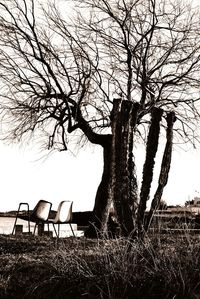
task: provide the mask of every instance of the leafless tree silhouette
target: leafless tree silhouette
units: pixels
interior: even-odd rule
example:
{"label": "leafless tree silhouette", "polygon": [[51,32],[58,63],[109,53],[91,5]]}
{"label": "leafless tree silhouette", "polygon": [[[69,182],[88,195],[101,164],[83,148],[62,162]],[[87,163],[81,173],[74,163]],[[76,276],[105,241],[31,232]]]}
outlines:
{"label": "leafless tree silhouette", "polygon": [[[159,203],[163,189],[166,184],[170,165],[173,133],[182,140],[194,143],[198,138],[197,123],[199,116],[198,103],[199,99],[200,41],[199,11],[188,5],[187,1],[153,0],[97,0],[73,1],[47,1],[43,6],[36,0],[0,0],[0,54],[1,110],[2,121],[6,124],[6,138],[21,140],[26,136],[37,134],[41,140],[45,140],[48,148],[67,150],[72,140],[78,143],[83,136],[91,143],[102,146],[104,155],[104,166],[102,180],[97,191],[94,210],[95,224],[99,230],[106,230],[106,226],[110,204],[114,203],[123,236],[138,228],[142,231],[144,223],[144,215],[151,185],[154,162],[160,130],[160,126],[166,127],[168,142],[164,153],[159,185],[152,208],[152,212]],[[147,143],[147,151],[143,174],[142,188],[139,195],[132,150],[135,142],[139,142],[140,137]],[[176,114],[176,122],[173,130],[174,119]],[[74,4],[76,13],[71,9]]]}

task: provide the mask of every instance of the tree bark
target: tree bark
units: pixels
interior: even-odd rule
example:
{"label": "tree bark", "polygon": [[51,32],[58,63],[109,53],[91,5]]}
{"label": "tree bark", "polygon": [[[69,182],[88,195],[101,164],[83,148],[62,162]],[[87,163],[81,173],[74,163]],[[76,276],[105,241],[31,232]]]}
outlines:
{"label": "tree bark", "polygon": [[[120,234],[123,236],[129,236],[133,232],[135,228],[133,218],[133,203],[136,201],[135,196],[136,193],[134,189],[137,186],[135,177],[133,179],[134,171],[134,164],[132,159],[133,143],[133,131],[137,120],[137,116],[139,105],[134,103],[130,101],[124,101],[120,99],[114,101],[113,109],[112,128],[112,152],[111,175],[111,195],[120,228]],[[132,195],[135,195],[133,200]]]}
{"label": "tree bark", "polygon": [[156,192],[152,201],[150,210],[147,217],[145,221],[145,231],[147,231],[150,225],[155,211],[158,207],[160,203],[163,192],[163,190],[167,183],[168,179],[169,172],[171,164],[172,149],[173,143],[173,126],[176,119],[175,114],[174,112],[171,112],[167,114],[167,126],[166,137],[167,139],[163,156],[160,173],[159,178],[158,186]]}
{"label": "tree bark", "polygon": [[142,235],[144,230],[144,219],[146,207],[147,200],[149,199],[149,195],[152,181],[153,177],[153,172],[155,161],[154,161],[158,147],[158,143],[160,130],[160,123],[163,112],[162,110],[158,108],[154,108],[152,112],[151,121],[151,122],[148,135],[146,149],[146,157],[145,162],[143,168],[143,176],[141,190],[140,195],[140,199],[137,216],[137,221],[138,235]]}
{"label": "tree bark", "polygon": [[136,171],[136,167],[134,159],[133,150],[133,143],[134,133],[138,118],[138,113],[140,108],[140,104],[135,103],[132,109],[132,117],[130,120],[129,142],[128,155],[128,175],[129,189],[128,187],[129,193],[129,205],[132,211],[132,215],[134,224],[134,227],[136,224],[135,222],[136,218],[136,214],[138,207],[139,200],[138,195],[138,185]]}
{"label": "tree bark", "polygon": [[102,178],[96,194],[92,220],[91,219],[89,229],[85,232],[85,236],[92,238],[95,238],[99,236],[107,230],[107,225],[109,213],[110,203],[109,199],[110,197],[110,183],[111,171],[110,173],[111,168],[110,164],[112,159],[111,154],[112,156],[112,135],[108,134],[107,135],[103,135],[95,133],[91,127],[82,115],[80,108],[74,102],[74,109],[72,109],[72,115],[74,119],[77,123],[75,126],[70,126],[70,130],[77,129],[77,127],[81,129],[91,143],[100,145],[103,149],[103,166],[104,164]]}
{"label": "tree bark", "polygon": [[108,134],[106,138],[105,136],[105,141],[103,145],[103,163],[104,167],[103,168],[103,172],[100,184],[97,190],[93,212],[93,218],[90,224],[90,228],[86,231],[85,236],[88,237],[95,238],[101,234],[106,232],[109,213],[110,203],[109,199],[110,193],[110,174],[111,164],[110,166],[111,160],[111,152],[112,136]]}

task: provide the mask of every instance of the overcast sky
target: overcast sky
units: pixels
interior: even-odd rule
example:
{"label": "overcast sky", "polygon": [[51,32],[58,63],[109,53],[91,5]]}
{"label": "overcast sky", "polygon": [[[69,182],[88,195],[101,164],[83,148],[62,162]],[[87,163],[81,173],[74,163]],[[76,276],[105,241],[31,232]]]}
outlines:
{"label": "overcast sky", "polygon": [[98,148],[94,151],[91,147],[86,151],[82,151],[75,157],[69,152],[55,152],[50,155],[46,152],[41,152],[38,147],[31,151],[30,147],[8,146],[0,142],[0,165],[1,169],[0,174],[0,199],[0,211],[6,211],[18,208],[19,202],[30,202],[30,208],[34,206],[40,198],[53,202],[53,208],[57,208],[58,203],[63,200],[74,200],[74,210],[93,210],[95,192],[101,177],[102,163]]}
{"label": "overcast sky", "polygon": [[[100,181],[102,172],[102,152],[99,146],[90,147],[80,151],[75,157],[69,152],[55,152],[50,155],[46,152],[42,152],[35,146],[33,150],[31,145],[26,147],[21,147],[13,145],[8,146],[0,142],[0,164],[1,168],[0,177],[1,186],[0,187],[0,211],[6,211],[18,208],[19,202],[29,202],[32,209],[39,199],[45,199],[51,201],[55,209],[61,200],[74,200],[74,210],[78,211],[93,210],[94,201],[96,190]],[[187,152],[176,148],[173,153],[171,170],[169,178],[169,182],[164,192],[163,197],[169,205],[174,204],[183,204],[187,200],[197,196],[200,191],[200,177],[199,173],[200,165],[200,150],[193,150],[191,149]],[[136,161],[140,181],[142,169],[142,164],[144,157],[142,152],[139,148],[137,151]],[[155,174],[154,183],[152,187],[153,193],[157,182],[157,177]],[[156,174],[158,174],[159,164],[157,160]]]}

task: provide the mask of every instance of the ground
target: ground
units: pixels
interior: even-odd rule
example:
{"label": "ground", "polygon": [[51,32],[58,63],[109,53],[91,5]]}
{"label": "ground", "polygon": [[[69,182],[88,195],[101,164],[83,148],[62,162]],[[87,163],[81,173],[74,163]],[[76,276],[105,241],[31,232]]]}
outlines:
{"label": "ground", "polygon": [[126,239],[104,240],[94,240],[83,238],[68,238],[62,239],[27,236],[20,237],[0,235],[0,298],[15,299],[20,298],[54,299],[61,298],[68,299],[85,298],[90,299],[97,298],[126,299],[173,298],[185,299],[200,298],[200,235],[191,235],[186,231],[182,234],[152,235],[146,236],[144,241],[134,241]]}

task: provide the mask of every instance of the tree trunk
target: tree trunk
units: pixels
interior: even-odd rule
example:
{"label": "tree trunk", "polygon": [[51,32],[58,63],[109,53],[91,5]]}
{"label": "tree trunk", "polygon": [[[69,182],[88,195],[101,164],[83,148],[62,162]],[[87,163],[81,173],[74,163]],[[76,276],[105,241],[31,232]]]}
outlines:
{"label": "tree trunk", "polygon": [[173,139],[173,125],[176,119],[175,114],[174,112],[171,112],[167,114],[167,128],[166,137],[167,139],[165,148],[162,161],[159,179],[158,186],[155,194],[151,204],[151,207],[145,222],[145,230],[147,231],[150,225],[155,211],[158,207],[160,203],[163,192],[163,190],[167,183],[171,162],[172,151]]}
{"label": "tree trunk", "polygon": [[[133,214],[134,210],[133,208],[133,204],[136,201],[135,194],[137,194],[134,189],[137,186],[135,177],[133,180],[134,170],[134,164],[132,159],[133,141],[133,133],[134,127],[136,123],[139,105],[134,103],[130,101],[123,101],[120,99],[114,101],[113,109],[112,128],[112,151],[111,174],[111,196],[114,206],[116,213],[117,218],[120,228],[120,234],[124,236],[129,236],[131,232],[133,232],[135,228],[133,218],[134,220]],[[133,194],[134,200],[132,197]]]}
{"label": "tree trunk", "polygon": [[153,172],[155,161],[154,161],[156,154],[158,146],[159,135],[160,131],[160,123],[163,111],[162,110],[158,108],[154,108],[152,112],[151,122],[148,135],[146,150],[146,157],[145,162],[143,168],[143,176],[141,189],[140,196],[140,201],[138,209],[137,217],[138,235],[142,235],[144,230],[143,225],[144,227],[144,219],[146,207],[147,200],[149,199],[149,195],[152,181],[153,177]]}
{"label": "tree trunk", "polygon": [[136,167],[134,159],[133,150],[133,142],[134,132],[137,121],[138,112],[140,107],[135,102],[133,109],[130,127],[129,135],[129,139],[128,158],[128,180],[129,184],[128,188],[129,196],[129,205],[132,211],[132,215],[134,224],[134,227],[136,224],[135,222],[136,218],[136,214],[138,207],[139,200],[138,195],[138,185],[136,171]]}
{"label": "tree trunk", "polygon": [[[113,106],[113,110],[110,117],[112,130],[112,135],[100,135],[95,133],[87,122],[83,118],[81,111],[78,107],[73,112],[73,116],[78,123],[78,127],[81,129],[91,142],[102,146],[104,151],[104,168],[101,182],[98,188],[95,200],[94,213],[94,217],[89,229],[86,233],[86,236],[91,237],[95,237],[100,233],[105,233],[107,229],[107,225],[111,203],[113,203],[114,207],[121,230],[123,236],[129,235],[134,228],[133,215],[135,212],[137,204],[137,181],[135,177],[135,165],[133,159],[133,131],[137,121],[137,116],[140,104],[129,101],[124,101],[120,100],[114,100]],[[77,128],[71,125],[70,130]]]}
{"label": "tree trunk", "polygon": [[111,135],[107,135],[105,142],[103,146],[103,165],[104,163],[102,178],[99,187],[98,187],[95,199],[95,203],[93,213],[93,218],[90,224],[90,225],[89,229],[85,232],[86,237],[96,238],[98,236],[102,233],[104,233],[107,229],[107,225],[109,213],[110,204],[109,199],[110,193],[110,173],[111,165],[110,167],[111,159],[111,149],[112,137]]}

